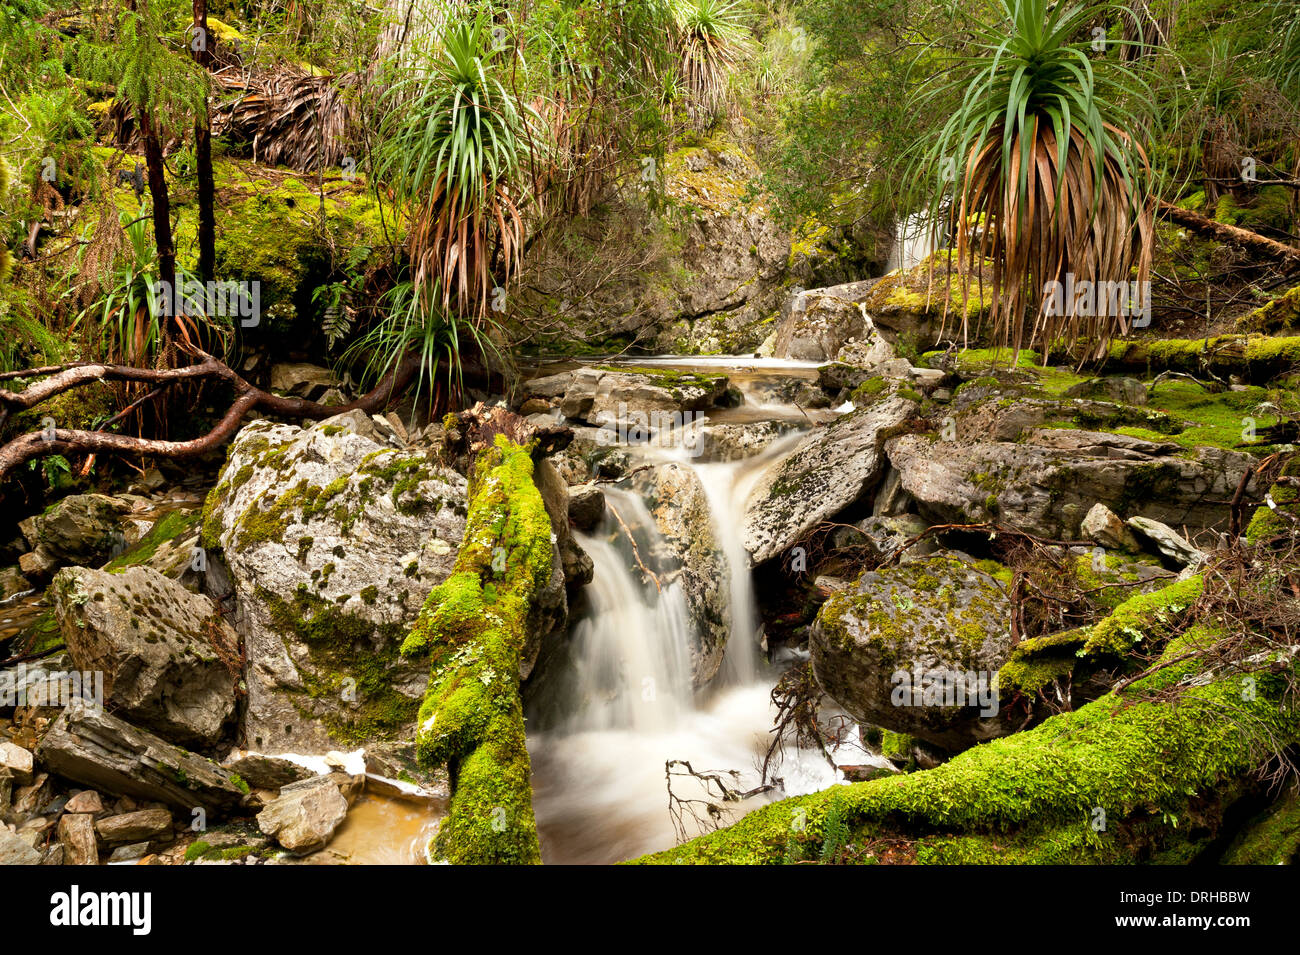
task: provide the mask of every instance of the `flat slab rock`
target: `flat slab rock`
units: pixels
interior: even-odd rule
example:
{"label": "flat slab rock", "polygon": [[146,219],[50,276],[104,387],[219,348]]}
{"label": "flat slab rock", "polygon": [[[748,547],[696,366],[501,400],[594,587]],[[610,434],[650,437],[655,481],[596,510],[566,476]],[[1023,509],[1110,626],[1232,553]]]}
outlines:
{"label": "flat slab rock", "polygon": [[369,436],[373,422],[360,412],[336,416],[307,429],[257,420],[239,432],[210,501],[204,539],[216,538],[224,552],[237,595],[236,625],[245,638],[248,698],[242,733],[250,748],[263,751],[321,752],[378,738],[409,738],[427,681],[427,664],[401,660],[396,651],[430,590],[450,574],[466,523],[466,481],[424,453],[383,447]]}
{"label": "flat slab rock", "polygon": [[873,489],[887,465],[882,443],[916,412],[918,405],[908,398],[892,396],[873,405],[838,418],[828,426],[808,434],[784,460],[767,472],[750,493],[745,512],[744,541],[753,567],[776,556],[819,523],[839,512]]}
{"label": "flat slab rock", "polygon": [[67,706],[42,739],[37,754],[41,763],[54,774],[104,792],[166,803],[188,813],[195,808],[202,808],[211,816],[233,812],[241,806],[246,795],[229,773],[211,760],[185,750],[76,699]]}

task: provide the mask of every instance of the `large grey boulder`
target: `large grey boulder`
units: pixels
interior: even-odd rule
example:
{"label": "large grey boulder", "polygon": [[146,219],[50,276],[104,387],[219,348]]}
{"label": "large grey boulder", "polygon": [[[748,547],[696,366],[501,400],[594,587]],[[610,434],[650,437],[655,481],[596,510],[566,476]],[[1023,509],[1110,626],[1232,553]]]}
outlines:
{"label": "large grey boulder", "polygon": [[216,744],[235,715],[240,639],[208,597],[192,593],[149,567],[132,567],[119,574],[79,567],[62,569],[54,578],[50,590],[54,611],[75,668],[84,672],[103,671],[105,696],[116,714],[171,741],[191,748]]}
{"label": "large grey boulder", "polygon": [[887,464],[883,451],[884,442],[896,433],[919,408],[913,400],[896,395],[844,416],[806,436],[789,455],[764,475],[750,493],[745,510],[744,542],[754,566],[784,551],[812,528],[855,502],[876,486]]}
{"label": "large grey boulder", "polygon": [[245,638],[247,697],[243,736],[249,748],[273,751],[324,752],[367,740],[408,737],[427,682],[427,665],[401,660],[398,649],[430,590],[450,574],[466,523],[466,481],[425,454],[385,448],[363,433],[374,424],[363,414],[353,411],[305,428],[257,420],[243,429],[232,444],[226,464],[205,508],[204,544],[222,547],[237,596],[236,625]]}
{"label": "large grey boulder", "polygon": [[775,357],[811,361],[829,361],[834,359],[842,347],[851,340],[868,336],[871,331],[871,322],[861,305],[838,294],[833,288],[803,291],[794,296],[779,322],[772,345],[772,353]]}
{"label": "large grey boulder", "polygon": [[210,815],[238,811],[247,792],[231,774],[212,761],[183,749],[76,699],[66,707],[41,740],[37,753],[40,762],[54,774],[104,792],[136,797],[148,801],[160,801],[188,812],[200,807]]}
{"label": "large grey boulder", "polygon": [[935,556],[904,565],[863,573],[852,587],[832,595],[820,610],[809,634],[814,675],[825,692],[858,721],[914,736],[947,750],[956,751],[1015,730],[1000,707],[995,674],[1009,658],[1013,647],[1009,624],[1012,606],[997,579],[953,556]]}
{"label": "large grey boulder", "polygon": [[915,499],[920,514],[935,523],[997,521],[1029,533],[1052,538],[1080,539],[1085,516],[1100,502],[1121,517],[1143,516],[1176,526],[1207,527],[1229,518],[1229,500],[1254,460],[1247,454],[1204,446],[1188,452],[1173,443],[1080,428],[1041,427],[1055,419],[1094,418],[1121,413],[1119,406],[1080,400],[1039,400],[969,384],[960,391],[948,416],[929,432],[896,436],[885,445],[889,459],[899,473],[902,488]]}

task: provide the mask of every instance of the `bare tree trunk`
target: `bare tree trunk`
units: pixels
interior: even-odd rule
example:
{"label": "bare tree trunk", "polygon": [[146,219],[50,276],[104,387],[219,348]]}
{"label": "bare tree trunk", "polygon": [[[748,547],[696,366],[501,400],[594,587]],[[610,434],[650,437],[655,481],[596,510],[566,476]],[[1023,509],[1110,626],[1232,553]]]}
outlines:
{"label": "bare tree trunk", "polygon": [[[195,119],[195,145],[197,176],[198,216],[198,243],[199,247],[198,268],[199,278],[205,282],[213,280],[215,271],[215,193],[212,163],[210,117],[207,97],[205,93],[203,114]],[[192,0],[193,24],[196,40],[191,46],[195,61],[205,70],[205,85],[207,81],[206,73],[211,63],[210,37],[207,20],[207,0]]]}
{"label": "bare tree trunk", "polygon": [[136,109],[145,155],[148,184],[152,202],[152,215],[159,266],[159,279],[174,290],[176,279],[174,242],[170,222],[170,207],[165,175],[162,144],[152,118],[143,104],[138,104]]}

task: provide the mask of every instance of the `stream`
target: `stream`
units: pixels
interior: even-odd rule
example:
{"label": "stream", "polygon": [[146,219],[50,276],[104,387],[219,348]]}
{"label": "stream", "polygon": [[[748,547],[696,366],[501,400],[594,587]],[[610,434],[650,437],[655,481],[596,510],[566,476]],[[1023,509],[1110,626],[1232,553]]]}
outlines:
{"label": "stream", "polygon": [[[715,536],[728,561],[732,627],[719,673],[703,691],[692,692],[688,654],[692,624],[680,586],[671,583],[660,591],[639,569],[631,544],[608,507],[602,523],[593,533],[576,535],[595,565],[594,580],[586,587],[587,612],[571,626],[571,681],[547,702],[564,713],[558,719],[538,705],[530,706],[530,727],[540,720],[547,729],[529,733],[536,815],[545,863],[610,863],[672,846],[678,838],[669,809],[665,762],[686,759],[696,771],[736,771],[735,788],[744,792],[758,787],[775,711],[769,697],[781,669],[768,664],[760,650],[760,620],[742,534],[744,503],[760,477],[789,453],[809,426],[834,412],[807,412],[771,399],[774,377],[815,377],[816,364],[770,360],[638,358],[636,365],[662,364],[685,370],[724,370],[746,398],[739,407],[709,413],[710,420],[741,422],[786,418],[798,427],[754,456],[730,462],[701,462],[678,447],[637,446],[638,463],[675,463],[691,467],[700,478],[710,508]],[[785,787],[736,804],[728,822],[773,799],[820,790],[843,780],[820,752],[786,746],[783,764],[773,770]],[[602,484],[608,501],[631,529],[641,555],[663,552],[655,524],[642,497],[618,483]],[[673,778],[673,793],[680,798],[701,797],[704,790],[693,779]],[[879,759],[854,746],[843,762],[863,763]]]}

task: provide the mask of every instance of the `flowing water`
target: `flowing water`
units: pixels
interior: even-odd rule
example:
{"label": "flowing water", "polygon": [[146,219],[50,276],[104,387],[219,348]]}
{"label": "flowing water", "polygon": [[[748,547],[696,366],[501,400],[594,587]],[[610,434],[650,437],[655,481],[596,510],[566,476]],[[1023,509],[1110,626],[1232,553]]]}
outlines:
{"label": "flowing water", "polygon": [[[576,535],[594,563],[594,580],[586,589],[587,610],[571,631],[572,677],[561,692],[563,716],[529,720],[547,729],[529,734],[536,813],[544,861],[551,863],[608,863],[674,845],[677,835],[669,808],[665,763],[687,759],[695,770],[737,771],[736,790],[757,788],[774,718],[769,695],[779,673],[767,664],[759,648],[759,616],[742,535],[744,505],[755,484],[799,442],[799,433],[783,436],[758,455],[740,461],[697,463],[681,448],[637,449],[650,463],[671,461],[693,467],[703,484],[716,538],[727,559],[732,626],[722,667],[707,691],[692,692],[688,652],[693,626],[679,585],[654,581],[673,575],[656,560],[667,551],[642,498],[631,490],[605,484],[608,505],[605,521],[593,533]],[[785,790],[753,797],[738,806],[733,819],[771,799],[822,789],[841,779],[821,754],[789,747],[779,771]],[[673,792],[681,798],[704,795],[692,779],[673,779]],[[743,380],[742,391],[761,395],[763,373]],[[802,416],[798,409],[783,406],[779,412]]]}

